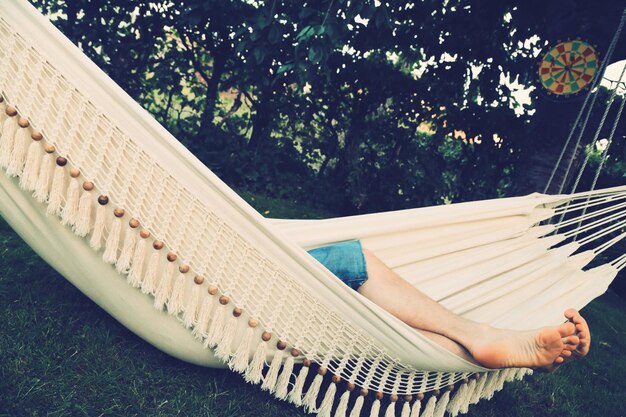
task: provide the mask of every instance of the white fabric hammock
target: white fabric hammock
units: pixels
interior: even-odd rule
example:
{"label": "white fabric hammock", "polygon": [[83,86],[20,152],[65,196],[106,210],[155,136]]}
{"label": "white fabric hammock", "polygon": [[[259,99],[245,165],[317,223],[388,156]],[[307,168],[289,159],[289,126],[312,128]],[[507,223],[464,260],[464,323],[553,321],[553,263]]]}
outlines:
{"label": "white fabric hammock", "polygon": [[[569,195],[538,195],[322,220],[271,220],[263,218],[194,157],[26,1],[4,2],[0,12],[0,34],[5,42],[0,54],[0,123],[0,166],[9,176],[0,175],[0,212],[18,233],[59,272],[131,330],[159,348],[181,359],[210,366],[229,366],[276,395],[324,415],[346,415],[348,409],[358,416],[367,390],[378,393],[369,411],[376,416],[383,405],[387,417],[394,415],[398,397],[408,396],[402,402],[402,417],[456,414],[481,398],[489,398],[507,380],[524,375],[528,370],[490,371],[459,358],[418,333],[343,284],[304,250],[315,246],[357,238],[412,284],[462,316],[504,327],[522,329],[559,324],[565,307],[580,308],[603,292],[625,262],[624,256],[609,264],[587,270],[581,269],[598,253],[623,237],[624,233],[597,247],[593,234],[573,242],[577,232],[596,227],[599,235],[619,230],[626,215],[621,205],[626,198],[626,187]],[[576,229],[567,224],[539,226],[542,220],[587,208]],[[313,363],[318,372],[312,382],[306,377]],[[457,383],[457,391],[438,392]],[[436,392],[426,402],[422,395]]]}

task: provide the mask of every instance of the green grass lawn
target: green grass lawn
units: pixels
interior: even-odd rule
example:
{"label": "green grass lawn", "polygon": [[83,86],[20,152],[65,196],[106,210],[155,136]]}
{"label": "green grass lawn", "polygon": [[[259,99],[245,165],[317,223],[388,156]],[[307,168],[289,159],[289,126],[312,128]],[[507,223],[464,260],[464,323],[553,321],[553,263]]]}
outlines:
{"label": "green grass lawn", "polygon": [[[272,397],[258,387],[245,383],[242,377],[229,371],[204,368],[188,364],[163,354],[127,330],[72,286],[29,249],[4,221],[0,222],[0,416],[304,416],[303,411]],[[589,358],[569,365],[555,373],[531,376],[520,382],[509,384],[491,400],[471,407],[469,416],[493,417],[522,416],[626,416],[626,362],[624,345],[626,338],[626,301],[608,292],[583,310],[592,327],[593,345]],[[244,193],[244,197],[261,212],[276,217],[317,217],[330,215],[320,210],[305,209],[294,203],[273,200]]]}

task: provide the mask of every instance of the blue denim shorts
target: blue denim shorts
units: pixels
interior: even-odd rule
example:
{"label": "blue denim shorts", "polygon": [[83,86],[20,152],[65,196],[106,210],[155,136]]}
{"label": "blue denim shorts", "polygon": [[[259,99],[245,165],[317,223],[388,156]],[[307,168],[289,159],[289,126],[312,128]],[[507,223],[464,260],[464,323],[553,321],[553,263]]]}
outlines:
{"label": "blue denim shorts", "polygon": [[316,259],[348,286],[355,290],[366,282],[368,278],[367,273],[365,260],[360,240],[348,241],[316,248],[307,252]]}

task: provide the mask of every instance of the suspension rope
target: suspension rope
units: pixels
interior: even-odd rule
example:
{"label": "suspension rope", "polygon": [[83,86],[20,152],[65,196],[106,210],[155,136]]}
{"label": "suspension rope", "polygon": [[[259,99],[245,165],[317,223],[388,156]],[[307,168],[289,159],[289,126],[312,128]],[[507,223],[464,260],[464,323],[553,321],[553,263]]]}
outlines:
{"label": "suspension rope", "polygon": [[597,227],[624,217],[626,217],[626,211],[622,212],[619,212],[607,217],[599,219],[589,223],[584,226],[580,226],[562,234],[568,237],[573,237],[577,236],[582,233],[584,233]]}
{"label": "suspension rope", "polygon": [[579,221],[579,225],[576,227],[580,227],[580,223],[584,220],[588,218],[592,218],[626,207],[626,202],[624,202],[616,205],[612,205],[606,208],[599,210],[594,211],[590,213],[584,213],[578,216],[574,217],[559,224],[558,225],[560,228],[569,226]]}
{"label": "suspension rope", "polygon": [[[616,97],[617,89],[613,89],[610,96],[609,100],[602,117],[591,144],[596,144],[600,136],[601,130],[603,127],[611,107]],[[587,152],[581,168],[579,171],[573,186],[571,192],[574,193],[581,180],[584,171],[591,157],[591,153]],[[623,99],[616,118],[612,127],[611,136],[611,141],[622,113],[624,105],[624,101]],[[619,79],[621,80],[626,72],[626,64],[622,69]],[[603,151],[602,156],[603,157],[607,154]],[[598,171],[596,174],[596,181],[599,174]],[[590,190],[594,190],[593,186]]]}
{"label": "suspension rope", "polygon": [[612,39],[606,54],[605,60],[601,65],[599,72],[600,76],[593,81],[583,105],[575,122],[572,126],[572,128],[547,184],[543,192],[546,193],[551,183],[571,140],[586,106],[585,106],[591,96],[593,95],[592,103],[588,110],[584,121],[575,145],[564,176],[557,193],[562,194],[566,179],[570,171],[578,148],[590,116],[593,107],[598,94],[593,93],[603,76],[607,65],[612,56],[626,19],[626,8],[625,6],[618,27]]}
{"label": "suspension rope", "polygon": [[609,228],[603,229],[583,238],[578,242],[581,246],[591,242],[608,234],[616,230],[622,226],[626,225],[626,220],[624,220],[618,223],[617,223]]}
{"label": "suspension rope", "polygon": [[623,232],[623,233],[597,247],[598,248],[594,249],[594,253],[597,255],[601,253],[612,246],[616,243],[623,239],[625,236],[626,238],[626,232]]}

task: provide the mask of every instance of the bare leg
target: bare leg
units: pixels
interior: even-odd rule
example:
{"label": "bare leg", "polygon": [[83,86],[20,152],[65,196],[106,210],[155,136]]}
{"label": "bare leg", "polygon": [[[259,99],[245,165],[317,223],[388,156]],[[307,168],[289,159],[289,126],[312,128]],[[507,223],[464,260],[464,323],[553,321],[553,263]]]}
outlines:
{"label": "bare leg", "polygon": [[[576,325],[571,321],[560,326],[543,328],[527,332],[521,332],[498,329],[466,319],[453,313],[419,291],[396,274],[370,251],[364,248],[369,279],[357,291],[409,325],[421,331],[445,347],[461,356],[474,362],[490,368],[511,367],[530,367],[535,368],[551,366],[562,362],[565,357],[579,345],[579,338],[575,335]],[[448,342],[441,338],[429,336],[428,333],[434,333],[452,341]]]}

